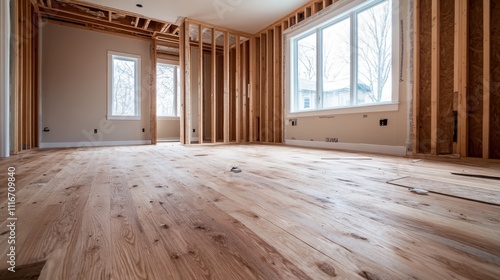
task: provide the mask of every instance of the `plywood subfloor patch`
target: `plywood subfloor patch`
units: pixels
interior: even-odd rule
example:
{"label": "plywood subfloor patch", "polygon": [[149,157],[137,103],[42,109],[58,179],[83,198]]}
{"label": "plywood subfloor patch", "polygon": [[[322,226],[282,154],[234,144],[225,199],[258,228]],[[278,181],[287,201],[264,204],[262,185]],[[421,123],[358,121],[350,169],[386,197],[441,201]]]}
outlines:
{"label": "plywood subfloor patch", "polygon": [[411,188],[424,189],[429,191],[435,193],[481,202],[498,205],[500,206],[500,189],[496,191],[479,187],[474,187],[472,191],[470,186],[462,185],[427,179],[424,178],[408,177],[398,179],[389,181],[387,182],[390,184]]}

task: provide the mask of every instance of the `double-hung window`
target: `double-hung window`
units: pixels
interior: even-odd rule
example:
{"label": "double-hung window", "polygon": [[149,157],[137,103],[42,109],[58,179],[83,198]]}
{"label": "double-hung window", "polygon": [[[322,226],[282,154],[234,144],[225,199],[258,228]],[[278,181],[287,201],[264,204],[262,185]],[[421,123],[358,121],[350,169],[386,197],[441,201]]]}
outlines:
{"label": "double-hung window", "polygon": [[156,79],[157,83],[156,90],[157,88],[157,116],[160,118],[179,118],[180,109],[180,100],[179,96],[180,92],[180,73],[179,66],[165,63],[157,63],[157,69],[156,67],[157,77]]}
{"label": "double-hung window", "polygon": [[141,116],[140,107],[140,77],[141,61],[140,56],[109,51],[108,54],[108,111],[107,115],[108,119],[140,120]]}
{"label": "double-hung window", "polygon": [[397,4],[390,0],[355,0],[353,1],[343,1],[333,5],[323,13],[309,19],[286,33],[287,51],[286,72],[288,77],[287,86],[289,105],[289,113],[306,114],[340,113],[397,110],[398,96],[397,84],[398,80],[394,78],[394,73],[397,68],[398,56],[397,32],[392,32],[398,19]]}

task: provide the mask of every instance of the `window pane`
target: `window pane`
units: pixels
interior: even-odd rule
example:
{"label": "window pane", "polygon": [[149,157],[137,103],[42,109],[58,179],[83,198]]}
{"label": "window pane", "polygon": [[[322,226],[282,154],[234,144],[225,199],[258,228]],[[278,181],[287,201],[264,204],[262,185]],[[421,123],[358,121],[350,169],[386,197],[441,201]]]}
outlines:
{"label": "window pane", "polygon": [[176,106],[174,96],[176,91],[175,78],[174,80],[175,66],[170,65],[158,63],[157,66],[157,116],[175,116],[174,103]]}
{"label": "window pane", "polygon": [[136,60],[119,57],[113,57],[113,66],[112,103],[112,115],[121,116],[135,116],[137,115],[136,84]]}
{"label": "window pane", "polygon": [[322,48],[323,62],[323,107],[349,106],[351,93],[350,88],[351,81],[350,78],[351,68],[350,19],[349,17],[323,30],[323,44]]}
{"label": "window pane", "polygon": [[[298,86],[297,84],[296,108],[297,110],[312,109],[316,109],[316,102],[317,98],[316,93],[316,84],[317,78],[316,74],[317,68],[317,60],[316,33],[315,33],[297,41],[297,61],[298,65],[297,74],[297,78]],[[306,98],[311,101],[307,109],[305,103]]]}
{"label": "window pane", "polygon": [[176,104],[177,108],[176,115],[179,116],[180,116],[180,94],[181,90],[180,85],[180,67],[176,67],[177,81],[176,79],[177,87],[177,106]]}
{"label": "window pane", "polygon": [[357,58],[358,62],[357,75],[357,102],[361,104],[364,103],[374,103],[378,102],[391,101],[391,64],[392,22],[390,4],[388,0],[359,13],[357,16],[358,24],[358,49]]}

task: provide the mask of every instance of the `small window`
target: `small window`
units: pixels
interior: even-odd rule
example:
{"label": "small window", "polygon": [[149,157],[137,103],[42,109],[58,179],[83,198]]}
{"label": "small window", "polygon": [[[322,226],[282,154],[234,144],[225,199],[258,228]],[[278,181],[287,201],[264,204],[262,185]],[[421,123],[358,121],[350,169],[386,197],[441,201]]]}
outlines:
{"label": "small window", "polygon": [[141,116],[140,111],[140,77],[139,73],[140,69],[140,56],[113,52],[109,51],[108,56],[108,119],[140,120]]}
{"label": "small window", "polygon": [[180,75],[180,71],[178,66],[169,64],[161,63],[157,63],[157,88],[157,117],[179,117],[180,97],[179,99],[180,89],[180,85],[179,81]]}

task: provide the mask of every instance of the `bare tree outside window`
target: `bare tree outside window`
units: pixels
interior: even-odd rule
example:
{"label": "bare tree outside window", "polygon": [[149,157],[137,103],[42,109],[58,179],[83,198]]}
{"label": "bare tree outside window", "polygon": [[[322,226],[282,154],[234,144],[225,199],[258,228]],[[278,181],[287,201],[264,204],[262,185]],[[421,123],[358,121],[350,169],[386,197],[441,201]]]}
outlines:
{"label": "bare tree outside window", "polygon": [[136,64],[134,60],[118,57],[113,57],[113,73],[112,96],[112,115],[121,116],[133,116],[137,114],[136,101]]}
{"label": "bare tree outside window", "polygon": [[368,86],[369,90],[364,93],[370,98],[360,98],[361,95],[358,91],[358,103],[373,103],[387,101],[391,101],[391,83],[386,83],[391,76],[392,64],[391,56],[392,54],[392,21],[389,1],[386,1],[359,13],[357,16],[358,36],[358,46],[357,50],[358,60],[358,86],[361,84]]}
{"label": "bare tree outside window", "polygon": [[346,18],[324,29],[323,30],[323,61],[323,107],[328,107],[347,106],[351,104],[350,95],[351,89],[350,85],[351,73],[351,49],[350,38],[351,34],[350,25],[350,18]]}
{"label": "bare tree outside window", "polygon": [[[297,101],[299,109],[315,109],[316,105],[315,101],[317,98],[316,94],[317,68],[317,41],[316,32],[297,41],[297,52],[298,66],[297,64],[298,85],[297,89],[300,96],[298,96]],[[303,99],[308,98],[313,101],[310,102],[310,106],[306,108]]]}
{"label": "bare tree outside window", "polygon": [[174,117],[178,115],[179,97],[178,99],[179,89],[179,69],[177,66],[168,64],[158,63],[157,66],[157,115],[160,116]]}

